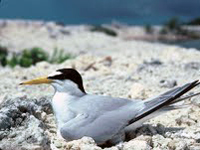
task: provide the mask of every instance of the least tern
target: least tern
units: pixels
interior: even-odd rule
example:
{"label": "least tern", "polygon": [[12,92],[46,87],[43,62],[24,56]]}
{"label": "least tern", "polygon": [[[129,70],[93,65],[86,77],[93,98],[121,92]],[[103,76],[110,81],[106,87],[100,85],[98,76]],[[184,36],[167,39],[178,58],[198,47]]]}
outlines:
{"label": "least tern", "polygon": [[146,121],[165,112],[176,109],[182,108],[182,104],[177,103],[183,100],[199,94],[199,93],[194,94],[189,96],[181,97],[181,96],[195,87],[200,84],[199,80],[177,87],[162,94],[153,98],[145,100],[140,100],[117,98],[106,96],[87,94],[85,91],[81,75],[74,69],[67,68],[57,70],[46,77],[39,78],[21,83],[21,85],[28,85],[46,83],[50,84],[55,88],[55,93],[51,102],[54,113],[57,121],[58,131],[61,136],[68,141],[79,139],[85,136],[92,137],[99,145],[109,141],[111,144],[116,144],[124,140],[124,136],[127,131],[136,129],[142,125]]}

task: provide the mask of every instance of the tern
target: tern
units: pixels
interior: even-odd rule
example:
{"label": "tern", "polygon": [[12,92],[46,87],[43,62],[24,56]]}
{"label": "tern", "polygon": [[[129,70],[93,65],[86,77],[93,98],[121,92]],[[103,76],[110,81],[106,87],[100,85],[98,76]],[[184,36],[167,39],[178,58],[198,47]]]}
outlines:
{"label": "tern", "polygon": [[127,131],[134,130],[141,126],[146,121],[154,117],[174,109],[178,109],[184,107],[179,102],[192,97],[200,94],[198,93],[183,97],[182,95],[186,93],[195,87],[200,84],[199,80],[198,80],[170,90],[155,97],[145,100],[140,100],[117,98],[106,96],[87,94],[84,88],[82,78],[80,74],[74,69],[70,68],[66,68],[62,69],[59,69],[45,77],[38,78],[28,81],[20,83],[23,85],[41,84],[43,83],[50,84],[55,88],[55,93],[51,102],[53,110],[57,123],[58,132],[62,137],[68,141],[75,140],[79,139],[85,136],[92,137],[98,145],[108,142],[112,144],[116,144],[121,142],[125,139],[125,134]]}

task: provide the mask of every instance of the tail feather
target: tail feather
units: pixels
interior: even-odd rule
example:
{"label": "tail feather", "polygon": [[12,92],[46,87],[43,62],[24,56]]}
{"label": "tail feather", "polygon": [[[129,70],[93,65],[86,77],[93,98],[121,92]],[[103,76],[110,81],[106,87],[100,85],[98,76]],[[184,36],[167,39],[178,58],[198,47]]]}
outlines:
{"label": "tail feather", "polygon": [[146,100],[145,105],[147,106],[139,114],[129,121],[128,125],[129,125],[157,111],[161,108],[163,108],[163,110],[167,109],[171,110],[172,109],[177,109],[181,107],[176,106],[172,105],[175,103],[183,100],[200,94],[200,93],[198,93],[188,96],[181,98],[180,98],[181,96],[195,87],[200,84],[199,80],[197,80],[191,83],[186,84],[180,87],[175,88],[160,95],[159,96],[152,99]]}
{"label": "tail feather", "polygon": [[198,92],[196,93],[182,97],[179,98],[173,101],[172,101],[171,105],[172,104],[182,101],[186,99],[189,99],[195,96],[196,96],[200,95],[200,92]]}

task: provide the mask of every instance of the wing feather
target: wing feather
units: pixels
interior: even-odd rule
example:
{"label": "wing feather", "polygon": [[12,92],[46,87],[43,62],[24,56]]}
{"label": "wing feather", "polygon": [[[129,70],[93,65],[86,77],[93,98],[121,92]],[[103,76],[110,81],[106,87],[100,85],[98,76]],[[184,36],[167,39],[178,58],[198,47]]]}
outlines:
{"label": "wing feather", "polygon": [[129,125],[141,119],[158,110],[161,108],[162,108],[169,105],[175,101],[184,94],[189,91],[195,87],[200,84],[199,80],[197,80],[191,83],[188,83],[180,87],[175,88],[164,93],[152,99],[148,100],[146,100],[145,105],[145,107],[139,114],[129,121],[128,125]]}

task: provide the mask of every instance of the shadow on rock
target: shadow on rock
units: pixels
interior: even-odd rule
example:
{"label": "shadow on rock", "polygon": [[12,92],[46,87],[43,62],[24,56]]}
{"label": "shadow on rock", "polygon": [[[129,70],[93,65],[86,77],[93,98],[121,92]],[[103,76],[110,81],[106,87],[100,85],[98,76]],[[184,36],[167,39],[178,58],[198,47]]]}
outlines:
{"label": "shadow on rock", "polygon": [[48,137],[45,133],[46,127],[45,123],[42,120],[42,114],[46,113],[47,114],[52,113],[52,109],[48,99],[46,98],[42,98],[38,100],[34,99],[28,99],[24,97],[20,98],[10,99],[8,99],[3,102],[0,106],[0,149],[10,149],[8,150],[15,149],[25,149],[29,150],[36,149],[50,149],[50,141]]}
{"label": "shadow on rock", "polygon": [[132,140],[133,139],[139,136],[144,135],[142,136],[148,135],[146,136],[151,136],[159,134],[165,137],[166,137],[166,133],[170,133],[172,134],[179,131],[185,129],[182,127],[166,127],[161,124],[157,124],[157,126],[153,126],[149,124],[147,124],[143,125],[143,126],[139,128],[134,131],[126,133],[126,141]]}

